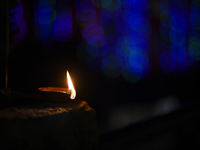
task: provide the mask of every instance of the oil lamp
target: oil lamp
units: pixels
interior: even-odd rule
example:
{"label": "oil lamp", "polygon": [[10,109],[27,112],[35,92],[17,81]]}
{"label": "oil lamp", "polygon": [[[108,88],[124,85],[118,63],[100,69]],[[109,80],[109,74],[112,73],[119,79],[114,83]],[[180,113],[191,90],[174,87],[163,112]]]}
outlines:
{"label": "oil lamp", "polygon": [[[76,91],[75,89],[68,71],[66,72],[68,88],[62,87],[42,87],[38,88],[40,92],[45,95],[44,100],[42,99],[38,102],[14,106],[12,107],[7,107],[0,109],[0,123],[2,128],[0,128],[0,138],[1,150],[12,149],[19,149],[23,150],[30,149],[66,149],[71,150],[84,148],[90,150],[97,149],[98,143],[98,126],[96,121],[96,117],[95,110],[89,106],[87,102],[78,100],[67,103],[66,99],[67,99],[69,93],[71,99],[75,99],[76,95]],[[28,101],[31,99],[27,98],[26,100]]]}
{"label": "oil lamp", "polygon": [[68,71],[66,72],[67,80],[68,88],[54,87],[42,87],[38,88],[38,90],[46,92],[55,92],[59,93],[70,94],[70,99],[75,99],[76,95],[76,91],[75,89],[72,81]]}

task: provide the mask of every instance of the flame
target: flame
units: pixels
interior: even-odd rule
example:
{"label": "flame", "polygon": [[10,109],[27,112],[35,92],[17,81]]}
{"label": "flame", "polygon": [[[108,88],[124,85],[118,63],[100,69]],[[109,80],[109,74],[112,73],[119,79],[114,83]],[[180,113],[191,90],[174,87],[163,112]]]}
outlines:
{"label": "flame", "polygon": [[73,99],[76,97],[76,91],[74,87],[71,79],[68,71],[67,72],[67,76],[68,90],[69,90],[71,94],[70,93],[70,98]]}

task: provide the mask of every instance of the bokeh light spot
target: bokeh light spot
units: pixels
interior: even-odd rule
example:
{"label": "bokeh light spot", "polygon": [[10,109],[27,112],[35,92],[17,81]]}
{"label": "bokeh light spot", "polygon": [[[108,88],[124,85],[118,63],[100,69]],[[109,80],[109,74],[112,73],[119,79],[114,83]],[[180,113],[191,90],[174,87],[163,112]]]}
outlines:
{"label": "bokeh light spot", "polygon": [[112,1],[113,0],[92,0],[93,3],[96,7],[105,8],[111,5]]}
{"label": "bokeh light spot", "polygon": [[36,6],[35,4],[34,10],[34,14],[35,18],[34,16],[35,23],[39,25],[43,25],[48,24],[52,22],[51,19],[51,14],[52,16],[49,2],[45,1],[40,1]]}
{"label": "bokeh light spot", "polygon": [[119,37],[116,41],[116,46],[115,46],[117,54],[120,56],[124,56],[125,54],[129,49],[127,49],[127,45],[124,44],[124,42],[123,38]]}
{"label": "bokeh light spot", "polygon": [[102,38],[100,41],[92,43],[88,42],[87,43],[87,48],[89,52],[93,55],[102,55],[106,53],[108,49],[108,42],[106,38]]}
{"label": "bokeh light spot", "polygon": [[125,67],[133,73],[134,75],[139,76],[144,76],[147,72],[149,68],[148,63],[148,56],[144,54],[146,53],[136,52],[129,52],[126,57],[129,60],[127,61],[126,62]]}
{"label": "bokeh light spot", "polygon": [[180,59],[179,62],[180,60],[180,65],[182,69],[186,70],[190,70],[193,66],[194,62],[192,57],[188,52],[183,50],[179,55],[180,55]]}
{"label": "bokeh light spot", "polygon": [[93,42],[98,42],[100,40],[104,37],[104,31],[102,27],[100,25],[96,24],[90,24],[84,28],[82,34],[83,38],[88,42],[95,43]]}
{"label": "bokeh light spot", "polygon": [[131,5],[135,4],[135,1],[137,0],[117,0],[117,2],[121,5]]}
{"label": "bokeh light spot", "polygon": [[129,23],[131,27],[132,27],[134,31],[139,32],[143,32],[147,30],[148,28],[148,22],[142,15],[138,14],[136,15],[132,15],[129,20]]}
{"label": "bokeh light spot", "polygon": [[64,42],[70,39],[73,33],[72,21],[72,17],[71,13],[72,14],[71,10],[67,9],[62,9],[58,10],[58,12],[59,13],[56,17],[54,23],[54,36],[56,40],[60,42]]}
{"label": "bokeh light spot", "polygon": [[39,31],[41,37],[45,39],[47,39],[53,37],[54,33],[53,29],[53,25],[52,24],[48,24],[46,25],[40,26]]}
{"label": "bokeh light spot", "polygon": [[105,15],[105,17],[113,18],[111,19],[116,19],[116,17],[121,15],[121,8],[119,3],[115,1],[112,1],[112,2],[108,7],[104,8],[102,8],[102,16],[103,14],[102,19]]}
{"label": "bokeh light spot", "polygon": [[22,5],[21,4],[20,2],[17,6],[10,10],[9,9],[10,18],[10,22],[14,24],[12,25],[11,26],[12,31],[15,31],[15,34],[13,36],[14,40],[17,41],[21,41],[27,36],[27,32],[28,30],[25,22],[23,18],[23,14],[24,14]]}
{"label": "bokeh light spot", "polygon": [[79,9],[80,6],[84,5],[88,5],[88,4],[92,6],[93,5],[92,0],[76,0],[74,4],[74,6],[76,10]]}
{"label": "bokeh light spot", "polygon": [[[59,15],[58,15],[55,20],[54,23],[54,30],[57,31],[62,31],[62,32],[67,30],[70,29],[72,30],[72,16],[68,15],[70,14],[63,13]],[[68,34],[67,32],[65,35]],[[60,34],[62,34],[61,32]]]}
{"label": "bokeh light spot", "polygon": [[174,31],[175,30],[171,30],[170,33],[170,38],[171,42],[175,45],[181,46],[185,43],[186,37],[185,39],[185,34],[183,31],[182,33]]}
{"label": "bokeh light spot", "polygon": [[174,14],[170,17],[171,21],[170,20],[171,28],[177,32],[182,32],[187,28],[188,24],[185,19],[186,16],[185,16],[183,12],[182,13],[178,13]]}
{"label": "bokeh light spot", "polygon": [[23,16],[23,9],[21,5],[18,5],[17,7],[10,10],[9,13],[9,14],[13,14],[12,15],[10,18],[10,23],[17,23],[22,20]]}
{"label": "bokeh light spot", "polygon": [[171,2],[164,0],[160,3],[160,9],[163,14],[167,16],[169,16],[170,12],[170,4],[169,3]]}
{"label": "bokeh light spot", "polygon": [[77,9],[76,14],[77,18],[82,21],[89,21],[93,19],[96,14],[96,11],[94,7],[88,4],[84,4],[86,5],[82,5]]}
{"label": "bokeh light spot", "polygon": [[190,42],[190,46],[189,51],[194,60],[198,61],[199,59],[200,61],[200,40],[194,39],[194,40]]}

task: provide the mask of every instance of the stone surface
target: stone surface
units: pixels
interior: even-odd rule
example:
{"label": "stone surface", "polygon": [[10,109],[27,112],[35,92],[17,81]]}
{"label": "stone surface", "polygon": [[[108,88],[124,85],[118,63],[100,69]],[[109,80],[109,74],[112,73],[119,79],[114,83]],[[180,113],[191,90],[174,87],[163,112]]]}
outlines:
{"label": "stone surface", "polygon": [[78,102],[74,101],[71,101],[67,103],[44,103],[28,105],[4,108],[0,110],[0,125],[1,123],[0,132],[0,144],[1,150],[8,149],[33,150],[37,149],[38,150],[61,150],[92,149],[97,149],[98,145],[98,129],[96,119],[96,115],[94,109],[89,106],[86,101],[82,101]]}

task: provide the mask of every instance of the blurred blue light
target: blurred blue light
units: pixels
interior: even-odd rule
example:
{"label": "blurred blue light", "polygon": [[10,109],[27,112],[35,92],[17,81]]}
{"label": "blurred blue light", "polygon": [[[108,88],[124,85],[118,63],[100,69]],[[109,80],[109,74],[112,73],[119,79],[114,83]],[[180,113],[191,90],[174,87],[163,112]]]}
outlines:
{"label": "blurred blue light", "polygon": [[64,9],[62,9],[58,10],[58,14],[55,19],[54,24],[54,36],[56,40],[60,42],[64,42],[70,39],[73,33],[72,19],[72,15],[70,14],[72,14],[71,10],[70,10],[66,8]]}
{"label": "blurred blue light", "polygon": [[173,15],[172,17],[171,15],[171,28],[174,30],[176,30],[176,32],[181,32],[185,30],[187,28],[188,24],[186,21],[185,17],[186,17],[182,11],[180,15],[180,13],[174,14]]}
{"label": "blurred blue light", "polygon": [[51,17],[51,11],[49,7],[45,8],[44,9],[40,11],[39,16],[39,23],[43,25],[51,23],[51,19],[50,21]]}
{"label": "blurred blue light", "polygon": [[51,19],[50,21],[51,17],[51,13],[50,8],[44,8],[44,9],[40,11],[38,9],[38,13],[37,11],[38,15],[39,16],[35,15],[35,20],[36,24],[41,25],[45,25],[51,23]]}
{"label": "blurred blue light", "polygon": [[93,55],[102,55],[106,53],[108,49],[108,42],[106,38],[102,38],[100,41],[93,43],[87,42],[87,48],[89,52]]}
{"label": "blurred blue light", "polygon": [[82,5],[88,4],[92,6],[93,5],[92,0],[76,0],[74,4],[74,6],[76,10]]}
{"label": "blurred blue light", "polygon": [[23,10],[22,5],[19,5],[9,11],[9,14],[13,15],[11,16],[10,17],[10,23],[17,23],[22,20],[23,20]]}
{"label": "blurred blue light", "polygon": [[132,52],[132,55],[131,53],[131,52],[126,56],[128,60],[129,57],[129,61],[127,63],[126,61],[125,67],[133,73],[134,75],[139,76],[144,76],[147,72],[149,68],[148,60],[148,56],[147,56],[143,53]]}
{"label": "blurred blue light", "polygon": [[53,25],[52,24],[48,24],[46,25],[40,26],[39,31],[41,37],[45,39],[46,39],[50,38],[54,36]]}
{"label": "blurred blue light", "polygon": [[200,41],[200,21],[199,16],[200,18],[200,12],[199,3],[196,1],[192,1],[190,9],[190,24],[192,28],[191,27],[192,32],[190,34],[189,48],[189,52],[195,61],[196,64],[199,64],[200,62],[200,43],[199,45]]}
{"label": "blurred blue light", "polygon": [[200,47],[200,39],[196,39],[198,38],[194,39],[190,42],[190,44],[189,51],[194,60],[199,61],[200,59],[200,49],[199,51]]}
{"label": "blurred blue light", "polygon": [[183,50],[180,54],[180,60],[179,58],[180,66],[181,68],[185,70],[189,70],[192,69],[194,62],[192,57],[188,52],[184,51]]}
{"label": "blurred blue light", "polygon": [[93,3],[96,7],[105,8],[111,5],[112,1],[113,0],[92,0]]}
{"label": "blurred blue light", "polygon": [[35,27],[35,34],[37,38],[39,38],[40,41],[43,46],[48,47],[54,45],[56,42],[54,38],[54,20],[56,16],[56,11],[53,7],[55,4],[55,0],[41,0],[35,5],[34,10],[34,18],[36,26]]}
{"label": "blurred blue light", "polygon": [[49,2],[45,1],[40,1],[36,6],[35,4],[34,11],[34,17],[35,15],[34,19],[36,24],[39,25],[43,25],[51,23],[51,14],[52,16]]}
{"label": "blurred blue light", "polygon": [[122,56],[120,57],[124,57],[124,56],[126,53],[126,51],[127,53],[129,49],[127,49],[126,44],[125,46],[123,38],[119,37],[116,41],[116,47],[115,45],[117,55]]}
{"label": "blurred blue light", "polygon": [[167,51],[163,51],[160,57],[160,66],[163,71],[164,72],[168,74],[170,74],[174,72],[176,68],[177,63],[176,58],[174,55],[170,54],[171,53]]}
{"label": "blurred blue light", "polygon": [[166,0],[165,0],[161,2],[160,5],[160,9],[163,14],[167,16],[169,16],[170,13],[169,9],[170,11],[170,2]]}
{"label": "blurred blue light", "polygon": [[171,0],[171,4],[172,2],[175,8],[176,7],[177,10],[183,9],[181,10],[187,9],[188,5],[188,2],[187,1],[183,1]]}
{"label": "blurred blue light", "polygon": [[126,6],[121,6],[121,8],[124,14],[123,17],[128,16],[130,16],[136,14],[140,14],[141,12],[136,9],[135,8],[133,5],[124,5]]}
{"label": "blurred blue light", "polygon": [[190,22],[192,26],[193,24],[194,26],[195,22],[200,23],[200,14],[190,14]]}
{"label": "blurred blue light", "polygon": [[38,4],[38,6],[37,6],[39,11],[44,10],[42,9],[46,8],[50,7],[50,3],[49,2],[44,0],[40,0]]}
{"label": "blurred blue light", "polygon": [[24,20],[20,20],[22,21],[17,22],[17,24],[11,26],[12,31],[21,30],[22,28],[22,31],[24,27],[25,29],[26,25]]}
{"label": "blurred blue light", "polygon": [[131,5],[135,4],[135,1],[137,0],[117,0],[117,2],[121,5]]}
{"label": "blurred blue light", "polygon": [[68,29],[71,29],[72,27],[72,16],[66,13],[64,13],[57,15],[57,16],[54,22],[54,29],[60,31],[64,31]]}
{"label": "blurred blue light", "polygon": [[186,50],[187,45],[178,46],[176,45],[172,45],[171,48],[171,56],[172,54],[175,58],[176,56],[176,63],[177,61],[176,68],[176,74],[177,72],[179,76],[180,75],[186,70],[192,69],[190,68],[194,65],[193,64],[192,58]]}
{"label": "blurred blue light", "polygon": [[[109,7],[102,9],[101,10],[101,16],[104,28],[106,28],[108,30],[115,32],[116,28],[112,28],[115,26],[116,26],[116,21],[118,21],[118,19],[122,18],[121,15],[122,15],[121,8],[119,7],[120,5],[115,2],[114,0],[111,5]],[[115,3],[117,4],[115,5],[114,5]]]}
{"label": "blurred blue light", "polygon": [[124,17],[122,17],[124,21],[125,21],[127,25],[125,26],[129,25],[130,27],[131,23],[130,25],[131,21],[130,23],[130,17],[133,16],[133,17],[137,15],[142,15],[138,12],[134,12],[134,14],[127,13],[124,15],[122,16]]}
{"label": "blurred blue light", "polygon": [[[140,80],[140,77],[145,77],[150,71],[150,64],[147,53],[149,46],[148,38],[151,34],[151,28],[147,19],[148,14],[147,13],[148,4],[147,0],[135,1],[137,0],[119,0],[115,1],[111,0],[106,1],[104,0],[92,0],[94,6],[101,8],[101,14],[97,13],[96,16],[101,15],[101,20],[97,20],[101,25],[94,23],[89,19],[89,25],[84,27],[85,23],[81,24],[83,28],[82,34],[83,38],[87,41],[87,47],[88,53],[84,49],[81,53],[80,48],[77,52],[79,56],[83,55],[86,60],[89,59],[87,62],[89,68],[96,71],[102,71],[107,77],[114,78],[120,76],[123,72],[123,77],[129,82],[136,82]],[[91,5],[89,1],[83,1],[79,0],[75,2],[76,15],[79,20],[81,20],[80,18],[85,16],[83,15],[79,14],[79,10],[82,5],[89,7],[88,11],[92,10],[89,5]],[[87,19],[82,19],[83,21],[87,21],[89,17],[85,18]],[[99,64],[102,60],[101,68],[99,68]],[[94,15],[91,12],[90,15]],[[84,55],[88,55],[88,58]]]}
{"label": "blurred blue light", "polygon": [[147,52],[148,48],[148,38],[151,33],[149,24],[143,12],[145,12],[147,8],[147,1],[145,0],[143,1],[119,1],[120,4],[122,4],[122,8],[123,14],[121,18],[117,18],[117,20],[116,24],[117,24],[116,28],[118,32],[118,37],[116,43],[115,49],[118,56],[123,59],[124,63],[124,67],[123,77],[130,82],[138,82],[136,81],[140,79],[140,77],[144,77],[150,71],[149,64],[148,56]]}
{"label": "blurred blue light", "polygon": [[199,30],[200,28],[200,14],[191,14],[190,17],[190,23],[193,27],[194,28],[197,30]]}
{"label": "blurred blue light", "polygon": [[116,28],[118,34],[125,36],[129,35],[132,30],[134,30],[123,20],[125,19],[119,18],[118,18],[116,22],[117,25]]}
{"label": "blurred blue light", "polygon": [[110,10],[111,12],[111,10],[115,11],[119,9],[121,6],[117,1],[111,1],[113,2],[109,5],[110,6],[105,9],[102,10]]}
{"label": "blurred blue light", "polygon": [[25,22],[23,18],[23,14],[24,14],[22,5],[21,4],[20,2],[16,7],[10,10],[9,9],[10,18],[10,22],[15,24],[13,25],[11,25],[12,32],[13,31],[17,31],[17,33],[13,35],[14,40],[17,41],[22,41],[27,35],[27,30],[28,30]]}
{"label": "blurred blue light", "polygon": [[77,18],[82,21],[89,21],[93,19],[96,14],[96,11],[94,7],[88,4],[84,4],[86,5],[82,5],[77,9],[76,14]]}
{"label": "blurred blue light", "polygon": [[[105,29],[108,24],[109,26],[111,21],[111,25],[112,24],[110,16],[105,13],[104,11],[104,14],[102,10],[102,22]],[[114,23],[113,22],[113,24],[114,24]]]}
{"label": "blurred blue light", "polygon": [[199,45],[200,41],[200,17],[199,19],[200,15],[200,10],[198,6],[198,3],[194,2],[193,3],[191,6],[190,11],[189,23],[190,21],[190,35],[189,48],[189,52],[191,56],[195,62],[196,64],[200,62],[200,43]]}
{"label": "blurred blue light", "polygon": [[[188,39],[192,40],[194,36],[192,34],[194,33],[191,27],[191,23],[190,26],[188,20],[189,13],[187,9],[189,4],[181,1],[176,1],[174,0],[169,2],[165,1],[161,2],[160,8],[163,14],[164,13],[168,18],[169,16],[168,20],[165,20],[161,21],[160,27],[161,33],[170,39],[170,47],[171,51],[163,51],[160,57],[160,66],[163,71],[164,72],[168,74],[175,72],[178,75],[184,74],[185,70],[190,70],[193,66],[194,61],[192,59],[192,54],[188,52],[187,37]],[[188,38],[188,34],[190,37]]]}
{"label": "blurred blue light", "polygon": [[[130,36],[127,36],[123,38],[118,38],[116,41],[116,50],[117,54],[121,56],[125,56],[125,54],[129,54],[132,52],[130,51],[135,52],[145,52],[148,47],[148,39],[146,42],[144,37],[142,40],[142,38],[134,36],[128,37]],[[127,53],[128,52],[130,53]]]}
{"label": "blurred blue light", "polygon": [[146,10],[148,6],[148,0],[138,0],[140,1],[135,0],[135,7],[139,8],[141,10],[146,11]]}
{"label": "blurred blue light", "polygon": [[[48,1],[51,6],[51,7],[55,7],[56,1],[57,0],[46,0],[44,1]],[[71,0],[69,0],[69,1],[70,1]]]}
{"label": "blurred blue light", "polygon": [[192,7],[190,11],[190,23],[193,25],[194,22],[200,23],[200,9],[193,7]]}
{"label": "blurred blue light", "polygon": [[82,35],[84,39],[88,42],[95,43],[93,42],[98,42],[100,40],[104,37],[104,31],[102,27],[100,25],[96,24],[90,24],[86,26],[83,30]]}
{"label": "blurred blue light", "polygon": [[[112,1],[111,5],[109,5],[109,7],[104,8],[100,11],[102,11],[102,15],[106,17],[109,17],[111,19],[116,20],[116,17],[120,15],[121,15],[121,8],[119,4],[120,3],[115,2],[117,1]],[[103,17],[102,18],[103,20]]]}
{"label": "blurred blue light", "polygon": [[128,0],[130,1],[127,0],[118,0],[119,3],[121,1],[122,3],[122,5],[124,1],[125,3],[124,4],[127,5],[131,6],[132,8],[133,9],[134,9],[139,12],[143,12],[147,10],[148,4],[147,0],[138,0],[140,1],[136,0]]}
{"label": "blurred blue light", "polygon": [[171,30],[170,33],[170,37],[171,41],[174,45],[181,46],[184,44],[186,39],[185,34],[184,32],[176,32],[175,30]]}
{"label": "blurred blue light", "polygon": [[139,32],[143,32],[147,30],[148,28],[148,23],[147,19],[145,19],[142,15],[138,14],[134,15],[132,15],[129,19],[129,23],[131,27],[132,27],[134,31]]}
{"label": "blurred blue light", "polygon": [[126,45],[130,45],[130,48],[133,49],[135,50],[133,51],[146,51],[148,48],[148,38],[145,36],[140,35],[142,36],[138,36],[134,35],[136,36],[131,35],[129,38],[128,36],[124,38],[124,42]]}

